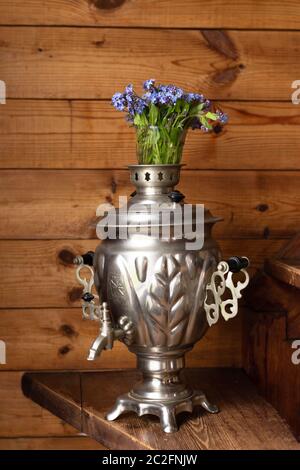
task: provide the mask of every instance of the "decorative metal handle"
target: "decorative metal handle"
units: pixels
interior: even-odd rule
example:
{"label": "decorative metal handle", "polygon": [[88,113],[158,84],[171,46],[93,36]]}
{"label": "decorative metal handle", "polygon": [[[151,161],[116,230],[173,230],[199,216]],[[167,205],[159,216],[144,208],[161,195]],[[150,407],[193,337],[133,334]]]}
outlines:
{"label": "decorative metal handle", "polygon": [[[249,283],[249,275],[246,269],[249,265],[249,260],[245,257],[233,256],[226,261],[222,261],[218,264],[217,269],[212,275],[210,283],[207,284],[206,289],[206,295],[204,305],[209,326],[213,325],[218,321],[220,313],[226,321],[236,316],[238,312],[238,299],[242,297],[241,292]],[[235,285],[233,281],[233,273],[241,272],[244,274],[245,278],[243,282],[239,281]],[[222,300],[222,296],[225,292],[226,288],[231,293],[231,297],[226,300]],[[209,303],[209,298],[213,297],[212,303]]]}
{"label": "decorative metal handle", "polygon": [[[74,264],[78,266],[76,270],[76,277],[79,283],[83,286],[82,305],[82,311],[83,319],[98,320],[102,321],[102,314],[101,307],[98,294],[92,294],[92,290],[94,285],[94,279],[93,260],[94,252],[90,251],[83,255],[76,256],[73,261]],[[88,278],[81,276],[82,270],[89,271],[90,277]]]}

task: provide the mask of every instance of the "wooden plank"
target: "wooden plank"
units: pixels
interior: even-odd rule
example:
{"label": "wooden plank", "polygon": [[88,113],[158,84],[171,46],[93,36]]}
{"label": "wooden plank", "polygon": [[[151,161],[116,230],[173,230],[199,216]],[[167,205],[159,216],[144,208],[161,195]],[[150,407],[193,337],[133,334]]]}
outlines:
{"label": "wooden plank", "polygon": [[[88,351],[92,342],[99,333],[99,324],[95,322],[82,320],[80,309],[40,309],[0,310],[0,339],[6,343],[6,364],[1,364],[1,370],[61,370],[119,368],[134,368],[136,364],[136,356],[129,352],[127,348],[123,343],[116,341],[112,351],[104,351],[96,361],[87,361]],[[230,322],[221,321],[211,328],[201,340],[187,356],[187,364],[191,367],[241,367],[241,326],[242,312],[240,315]]]}
{"label": "wooden plank", "polygon": [[0,450],[105,450],[106,448],[96,441],[89,438],[83,437],[73,437],[33,437],[29,438],[25,437],[15,438],[0,438]]}
{"label": "wooden plank", "polygon": [[291,100],[291,83],[299,77],[300,69],[299,53],[300,45],[300,31],[288,31],[283,34],[277,31],[234,31],[125,29],[74,28],[52,27],[37,28],[31,27],[0,27],[0,46],[1,54],[0,77],[9,85],[7,88],[8,98],[110,98],[115,91],[122,88],[134,78],[135,83],[139,85],[146,77],[154,76],[162,82],[172,82],[192,91],[201,91],[214,99],[269,100]]}
{"label": "wooden plank", "polygon": [[297,288],[300,289],[300,234],[298,233],[294,238],[286,243],[274,259],[267,259],[264,267],[265,271],[273,277],[279,280]]}
{"label": "wooden plank", "polygon": [[24,396],[21,389],[21,380],[23,373],[19,372],[8,372],[2,371],[0,374],[0,437],[28,436],[55,436],[76,435],[78,432],[61,420],[51,414]]}
{"label": "wooden plank", "polygon": [[[116,112],[108,101],[8,100],[6,105],[0,108],[0,168],[63,168],[67,169],[124,168],[127,164],[136,162],[135,147],[135,132],[125,121],[123,114]],[[207,135],[194,131],[189,132],[184,152],[184,161],[190,169],[300,169],[299,149],[300,145],[300,135],[298,131],[300,120],[298,107],[291,103],[247,102],[223,102],[219,104],[231,119],[221,135]]]}
{"label": "wooden plank", "polygon": [[[219,404],[221,410],[219,414],[211,415],[198,409],[190,416],[184,420],[179,418],[180,426],[178,433],[167,434],[163,432],[157,419],[148,416],[140,417],[132,413],[120,417],[112,422],[106,421],[104,415],[111,407],[119,394],[128,391],[139,376],[136,372],[130,371],[86,373],[81,373],[81,384],[83,419],[82,423],[83,429],[87,434],[111,449],[180,449],[185,450],[194,449],[300,449],[300,444],[296,442],[285,423],[265,400],[259,396],[245,374],[239,370],[205,369],[190,369],[186,371],[187,380],[193,387],[201,389],[205,383],[205,390],[211,400]],[[52,390],[55,400],[48,402],[48,407],[56,415],[61,416],[61,408],[56,405],[60,398],[64,402],[69,393],[67,381],[63,381],[60,374],[45,374],[29,374],[31,383],[38,383],[39,396],[28,388],[27,393],[34,400],[43,401],[43,394]],[[59,385],[54,384],[53,375],[59,378]]]}
{"label": "wooden plank", "polygon": [[43,408],[52,412],[52,405],[58,411],[57,415],[65,422],[74,427],[81,432],[83,432],[82,425],[82,421],[81,402],[82,398],[81,393],[81,381],[79,373],[66,373],[60,374],[49,374],[46,386],[39,381],[39,377],[43,378],[43,374],[36,374],[34,381],[31,374],[24,374],[22,378],[22,390],[25,396],[32,400]]}
{"label": "wooden plank", "polygon": [[[2,223],[0,227],[0,239],[83,239],[95,237],[96,211],[100,204],[108,202],[119,206],[119,195],[130,195],[133,189],[127,170],[1,170],[0,175]],[[216,225],[214,233],[217,238],[284,238],[293,236],[300,228],[300,209],[299,176],[298,172],[256,171],[199,171],[185,170],[178,188],[186,195],[188,203],[203,203],[216,215],[223,217],[224,221]],[[281,221],[284,213],[284,225]]]}
{"label": "wooden plank", "polygon": [[245,294],[246,303],[251,309],[257,311],[270,312],[275,317],[284,316],[285,320],[285,339],[290,340],[300,338],[300,293],[299,289],[280,281],[265,273],[258,273],[253,279]]}
{"label": "wooden plank", "polygon": [[20,0],[2,0],[0,6],[0,24],[72,25],[123,26],[140,26],[194,28],[239,28],[256,29],[271,28],[300,29],[300,16],[299,3],[292,0],[263,0],[258,2],[253,0],[239,0],[238,4],[233,0],[212,0],[208,2],[204,0],[166,0],[158,2],[154,0],[137,0],[133,2],[128,0],[89,0],[78,0],[70,2],[69,0],[26,0],[26,14],[24,14],[24,2]]}
{"label": "wooden plank", "polygon": [[[75,254],[81,254],[94,249],[98,243],[98,240],[74,241],[47,241],[38,240],[34,241],[0,241],[1,264],[4,268],[0,271],[0,284],[6,287],[0,291],[0,304],[2,308],[40,308],[79,307],[82,290],[75,278],[75,271],[72,261]],[[282,240],[259,240],[238,239],[234,240],[224,240],[220,243],[224,258],[238,254],[246,255],[250,258],[253,268],[260,266],[266,257],[275,253],[282,244]]]}
{"label": "wooden plank", "polygon": [[71,111],[71,105],[66,101],[54,101],[8,100],[5,106],[0,107],[0,167],[17,168],[32,167],[36,168],[50,165],[51,160],[54,165],[59,167],[59,162],[65,162],[66,166],[75,167],[75,163],[72,158]]}
{"label": "wooden plank", "polygon": [[286,340],[286,317],[283,315],[275,317],[274,314],[266,312],[257,312],[249,311],[246,317],[247,323],[245,330],[245,347],[244,366],[247,372],[263,394],[273,405],[290,425],[297,439],[300,440],[300,424],[299,417],[300,395],[300,370],[298,365],[292,363],[292,355],[295,350],[292,347],[292,342]]}
{"label": "wooden plank", "polygon": [[265,264],[265,270],[272,276],[277,279],[297,288],[300,289],[300,265],[299,261],[293,260],[285,262],[284,260],[279,260],[273,259],[275,260],[267,260]]}

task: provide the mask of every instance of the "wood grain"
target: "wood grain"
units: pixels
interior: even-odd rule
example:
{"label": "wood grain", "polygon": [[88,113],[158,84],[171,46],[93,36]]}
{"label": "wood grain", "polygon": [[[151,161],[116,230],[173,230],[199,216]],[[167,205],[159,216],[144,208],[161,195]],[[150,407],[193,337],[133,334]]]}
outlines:
{"label": "wood grain", "polygon": [[24,14],[24,2],[20,0],[2,0],[0,6],[0,24],[65,25],[128,26],[198,28],[236,28],[259,29],[267,28],[290,29],[300,29],[300,16],[299,3],[294,0],[262,0],[258,1],[250,0],[239,0],[238,4],[233,0],[171,0],[146,0],[128,1],[124,0],[78,0],[70,2],[69,0],[26,0],[26,14]]}
{"label": "wood grain", "polygon": [[0,438],[0,450],[99,450],[106,450],[106,448],[99,443],[94,440],[82,436],[80,437],[71,437],[41,437],[21,438],[23,437],[15,438]]}
{"label": "wood grain", "polygon": [[285,320],[285,339],[287,340],[300,339],[300,292],[299,288],[287,284],[264,272],[258,272],[252,280],[250,285],[245,293],[246,303],[252,310],[256,311],[271,312],[276,319],[279,316],[284,316]]}
{"label": "wood grain", "polygon": [[[84,253],[90,249],[94,249],[98,243],[98,240],[74,241],[57,241],[38,240],[34,241],[0,241],[1,265],[6,267],[0,271],[0,284],[6,287],[0,291],[0,303],[2,308],[42,308],[79,307],[82,290],[75,278],[75,271],[72,261],[74,255]],[[282,244],[282,240],[238,240],[223,240],[220,245],[225,259],[234,254],[241,254],[246,255],[250,258],[253,268],[260,266],[266,256],[274,254]]]}
{"label": "wood grain", "polygon": [[[190,369],[186,371],[186,379],[195,388],[204,388],[211,400],[219,404],[221,412],[215,416],[200,410],[195,411],[192,416],[179,416],[180,430],[176,433],[167,435],[163,432],[157,419],[150,416],[138,417],[133,413],[122,416],[112,422],[105,421],[104,416],[119,394],[127,391],[140,376],[134,371],[86,373],[81,374],[82,407],[83,413],[82,430],[111,449],[179,449],[183,450],[196,449],[300,449],[300,444],[294,439],[285,423],[271,406],[258,395],[244,373],[238,370],[206,369]],[[47,400],[47,408],[60,417],[61,409],[58,405],[59,399],[63,402],[70,397],[71,392],[68,380],[65,380],[64,374],[49,374],[28,374],[28,380],[32,383],[25,392],[35,401],[40,402],[44,400],[44,394],[55,396],[55,400]],[[75,414],[78,406],[74,405]]]}
{"label": "wood grain", "polygon": [[38,399],[34,401],[40,405],[44,409],[48,409],[52,412],[51,406],[48,405],[53,403],[58,411],[58,416],[66,423],[77,429],[81,434],[83,431],[82,424],[81,401],[81,382],[80,375],[65,372],[64,375],[64,381],[57,383],[57,380],[52,373],[48,378],[47,387],[40,383],[39,378],[39,374],[37,374],[37,380],[33,381],[31,374],[24,374],[22,378],[22,390],[24,395],[32,399],[32,397],[38,397]]}
{"label": "wood grain", "polygon": [[[258,387],[261,392],[267,399],[279,412],[292,428],[298,441],[300,438],[300,425],[299,416],[300,396],[299,392],[300,388],[300,370],[298,365],[292,363],[292,354],[295,350],[292,347],[292,342],[286,339],[286,319],[285,315],[280,315],[275,317],[273,313],[265,312],[254,312],[249,311],[246,317],[245,332],[244,340],[245,346],[244,367],[248,374]],[[275,301],[280,300],[275,297]]]}
{"label": "wood grain", "polygon": [[[122,113],[117,113],[108,101],[8,100],[6,105],[0,108],[0,168],[56,168],[66,169],[123,168],[130,163],[135,163],[135,132],[126,122]],[[196,131],[189,132],[184,152],[184,161],[189,169],[281,169],[300,169],[299,149],[300,145],[300,135],[298,131],[300,120],[298,107],[291,103],[229,102],[221,102],[220,106],[229,116],[229,122],[221,135],[205,135]]]}
{"label": "wood grain", "polygon": [[291,100],[291,84],[300,74],[300,31],[288,31],[283,34],[277,31],[230,31],[214,33],[197,30],[122,29],[33,27],[1,27],[0,32],[0,52],[1,56],[0,77],[9,85],[7,89],[8,98],[79,98],[83,99],[110,98],[116,90],[121,89],[134,78],[135,84],[139,84],[149,76],[153,76],[162,82],[173,82],[191,91],[201,91],[213,99],[268,100]]}
{"label": "wood grain", "polygon": [[60,419],[54,416],[36,404],[24,397],[21,388],[21,380],[23,373],[19,372],[11,372],[1,371],[0,376],[0,437],[17,436],[62,436],[71,435],[73,436],[79,433],[75,429],[68,425]]}
{"label": "wood grain", "polygon": [[[226,220],[214,230],[226,257],[233,254],[248,254],[253,267],[261,266],[265,258],[273,256],[286,238],[299,231],[299,151],[299,108],[291,103],[291,83],[300,77],[300,3],[294,0],[239,0],[238,9],[236,0],[146,0],[27,0],[1,0],[0,6],[0,79],[6,81],[9,98],[5,106],[0,106],[0,191],[1,224],[0,229],[1,288],[0,337],[7,343],[7,364],[0,366],[0,434],[0,449],[99,449],[101,445],[81,436],[71,427],[24,397],[20,388],[21,373],[7,370],[71,369],[133,367],[135,359],[121,343],[94,363],[86,363],[85,354],[98,330],[96,324],[82,321],[79,307],[80,289],[75,280],[72,256],[96,247],[94,227],[96,206],[103,201],[116,203],[118,195],[132,193],[126,172],[118,170],[135,161],[135,133],[109,103],[111,95],[133,80],[136,86],[150,76],[196,91],[201,90],[211,98],[220,100],[220,106],[229,114],[230,122],[223,134],[213,136],[190,132],[183,157],[191,171],[185,173],[181,187],[191,202],[204,202]],[[193,442],[203,448],[220,445],[230,448],[268,445],[281,447],[292,445],[287,431],[278,425],[278,418],[250,397],[240,403],[230,393],[227,378],[218,384],[230,406],[223,416],[219,427],[201,415],[188,427],[188,437],[183,439],[183,446]],[[262,378],[265,366],[271,385],[270,399],[294,423],[290,405],[299,381],[290,364],[283,370],[279,367],[288,356],[287,343],[280,341],[283,316],[275,319],[266,347],[266,325],[261,326],[256,341],[257,357],[271,347],[276,353],[267,364],[256,365]],[[217,323],[188,356],[189,366],[241,366],[241,325],[244,309],[234,321]],[[284,307],[290,309],[286,332],[289,338],[300,332],[297,297],[283,295]],[[136,417],[125,430],[125,438],[141,435],[140,421]],[[97,431],[96,419],[89,409],[87,423],[92,432]],[[214,397],[216,385],[204,375]],[[268,419],[272,422],[272,431],[264,428]],[[275,385],[278,377],[282,383],[278,393]],[[151,420],[149,430],[156,429],[156,422]],[[124,430],[118,433],[121,448]],[[245,422],[252,429],[244,435]],[[112,388],[117,393],[120,378]],[[155,430],[151,438],[159,440]]]}
{"label": "wood grain", "polygon": [[[96,210],[101,203],[106,202],[119,205],[119,195],[130,195],[132,191],[127,170],[115,170],[0,170],[1,195],[0,200],[2,222],[0,229],[0,239],[68,239],[95,238]],[[292,236],[300,229],[300,209],[299,176],[297,172],[255,171],[195,171],[185,170],[182,175],[181,182],[178,187],[187,197],[187,202],[204,204],[216,215],[223,217],[224,221],[216,225],[214,233],[217,239],[226,238],[284,238]],[[284,213],[284,225],[281,221]]]}
{"label": "wood grain", "polygon": [[300,261],[295,259],[295,260],[288,261],[273,259],[275,260],[267,260],[265,264],[265,268],[268,273],[275,278],[284,282],[299,289],[300,289]]}
{"label": "wood grain", "polygon": [[[65,370],[111,368],[134,368],[136,364],[136,358],[123,343],[116,341],[112,351],[104,351],[96,361],[87,361],[88,351],[92,342],[99,333],[99,323],[81,320],[81,309],[24,309],[16,310],[0,310],[0,337],[6,344],[7,363],[1,365],[1,370]],[[187,364],[191,367],[241,367],[241,314],[230,322],[221,321],[216,325],[209,329],[207,333],[187,356]]]}

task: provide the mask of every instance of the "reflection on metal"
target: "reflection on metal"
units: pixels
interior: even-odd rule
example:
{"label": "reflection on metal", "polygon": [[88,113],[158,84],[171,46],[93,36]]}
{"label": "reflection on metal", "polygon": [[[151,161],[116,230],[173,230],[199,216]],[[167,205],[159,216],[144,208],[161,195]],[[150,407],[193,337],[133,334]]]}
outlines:
{"label": "reflection on metal", "polygon": [[[142,380],[127,394],[118,399],[115,406],[107,416],[109,420],[115,419],[124,411],[131,410],[140,414],[150,413],[160,417],[164,432],[173,432],[177,430],[176,415],[182,411],[192,411],[194,406],[200,405],[211,413],[217,412],[217,407],[210,404],[202,392],[192,390],[184,381],[181,373],[185,365],[185,355],[204,335],[208,328],[208,321],[215,321],[215,315],[207,317],[205,298],[209,282],[213,293],[220,298],[221,292],[215,282],[217,275],[221,275],[224,289],[231,289],[235,303],[234,315],[237,310],[237,300],[245,283],[234,286],[226,264],[220,264],[220,249],[211,235],[213,225],[221,219],[213,217],[207,209],[204,213],[204,243],[201,249],[187,249],[187,238],[178,236],[172,221],[169,239],[156,237],[149,229],[155,222],[160,231],[162,226],[150,211],[154,204],[164,204],[172,210],[178,205],[184,206],[183,198],[171,201],[170,196],[179,180],[180,165],[136,165],[130,167],[131,179],[136,188],[128,204],[128,212],[134,204],[140,204],[146,210],[138,216],[132,212],[128,224],[136,225],[142,221],[142,227],[139,233],[129,231],[128,238],[105,239],[99,244],[93,257],[93,269],[89,268],[90,280],[83,278],[80,266],[77,270],[77,278],[84,288],[83,303],[83,318],[100,319],[100,333],[91,346],[88,359],[93,360],[105,349],[111,349],[116,339],[122,340],[137,357],[137,366],[142,374]],[[97,292],[104,303],[100,304],[98,297],[92,291],[94,280]],[[77,261],[91,258],[86,254],[81,258],[77,256]],[[242,260],[236,256],[233,260],[238,265]],[[222,314],[232,316],[232,312],[226,314],[224,302]],[[117,234],[123,227],[116,225]],[[219,307],[219,300],[213,301]],[[216,272],[218,264],[220,269]]]}
{"label": "reflection on metal", "polygon": [[191,413],[196,406],[201,406],[210,413],[217,413],[219,410],[217,406],[211,404],[203,392],[199,391],[194,391],[184,399],[173,402],[172,401],[165,403],[146,401],[134,396],[131,392],[127,394],[119,396],[114,406],[109,413],[107,413],[106,418],[109,422],[118,418],[123,412],[132,411],[136,413],[140,416],[150,414],[157,416],[160,420],[162,428],[166,433],[172,433],[177,431],[178,427],[176,421],[176,415],[182,412],[189,412]]}
{"label": "reflection on metal", "polygon": [[[83,260],[81,256],[79,256],[74,259],[73,263],[78,265],[76,272],[76,278],[83,287],[82,304],[82,311],[83,319],[96,320],[101,320],[101,305],[99,305],[99,297],[97,294],[93,294],[92,292],[94,284],[94,271],[92,267],[83,263]],[[86,272],[88,270],[89,278],[83,276],[81,273]]]}
{"label": "reflection on metal", "polygon": [[[76,277],[79,283],[83,286],[82,307],[83,319],[96,320],[100,322],[100,332],[96,339],[93,342],[89,351],[88,360],[93,360],[100,355],[102,350],[109,350],[113,348],[114,341],[117,339],[123,340],[128,345],[130,345],[134,337],[134,330],[132,322],[124,315],[119,318],[118,323],[119,328],[114,328],[111,316],[106,301],[99,305],[99,296],[92,293],[94,282],[94,271],[92,267],[85,264],[82,256],[77,256],[73,261],[73,263],[78,265],[76,272]],[[82,270],[88,271],[90,275],[89,279],[81,275]]]}

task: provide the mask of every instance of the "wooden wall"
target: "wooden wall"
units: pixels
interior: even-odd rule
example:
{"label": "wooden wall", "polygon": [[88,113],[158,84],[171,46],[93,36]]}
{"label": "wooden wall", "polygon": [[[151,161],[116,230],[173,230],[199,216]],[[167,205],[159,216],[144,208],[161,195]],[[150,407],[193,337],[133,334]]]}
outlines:
{"label": "wooden wall", "polygon": [[[300,227],[300,158],[299,107],[291,103],[291,83],[300,77],[300,2],[289,0],[209,0],[0,0],[0,79],[7,83],[8,102],[0,107],[0,196],[1,218],[0,231],[1,281],[0,304],[0,338],[7,343],[7,363],[0,368],[0,448],[92,447],[96,444],[77,436],[74,430],[23,397],[20,388],[20,378],[24,370],[134,367],[133,358],[121,344],[94,363],[86,363],[85,357],[91,338],[97,334],[97,326],[80,320],[80,291],[74,279],[72,256],[97,246],[93,228],[96,206],[105,200],[115,202],[119,194],[132,192],[124,165],[135,161],[134,133],[110,104],[110,96],[130,81],[137,85],[151,76],[162,82],[173,82],[191,91],[203,91],[209,98],[217,100],[230,117],[230,124],[221,136],[209,136],[190,132],[184,156],[187,167],[180,186],[192,202],[205,202],[215,214],[225,217],[215,231],[225,255],[248,254],[254,268],[260,266],[264,258],[278,251],[283,239],[291,237]],[[241,316],[231,323],[219,322],[191,354],[188,361],[190,366],[241,366]]]}

